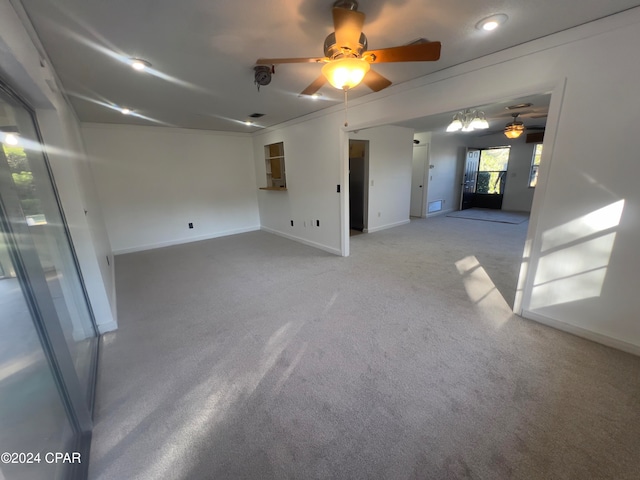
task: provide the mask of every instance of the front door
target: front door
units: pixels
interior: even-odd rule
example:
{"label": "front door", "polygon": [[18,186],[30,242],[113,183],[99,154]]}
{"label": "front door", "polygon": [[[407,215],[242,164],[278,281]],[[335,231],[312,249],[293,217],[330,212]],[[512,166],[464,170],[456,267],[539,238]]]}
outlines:
{"label": "front door", "polygon": [[468,148],[466,154],[465,165],[462,182],[462,189],[460,206],[460,210],[468,209],[472,207],[475,194],[480,155],[480,149]]}

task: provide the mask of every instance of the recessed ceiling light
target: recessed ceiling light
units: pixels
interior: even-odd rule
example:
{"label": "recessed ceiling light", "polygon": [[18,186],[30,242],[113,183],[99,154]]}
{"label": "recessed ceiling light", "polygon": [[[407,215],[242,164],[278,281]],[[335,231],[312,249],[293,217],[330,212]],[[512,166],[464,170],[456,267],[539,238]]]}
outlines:
{"label": "recessed ceiling light", "polygon": [[135,58],[131,58],[130,60],[130,64],[133,69],[137,71],[143,71],[147,68],[152,66],[150,63],[144,60]]}
{"label": "recessed ceiling light", "polygon": [[252,123],[251,121],[245,121],[245,123],[244,121],[245,125],[249,126],[253,124]]}
{"label": "recessed ceiling light", "polygon": [[503,24],[508,20],[508,16],[505,14],[496,14],[485,18],[481,20],[476,24],[476,28],[480,30],[488,31],[492,31],[496,29]]}
{"label": "recessed ceiling light", "polygon": [[125,115],[129,115],[131,112],[132,111],[128,108],[122,108],[121,111],[121,113]]}
{"label": "recessed ceiling light", "polygon": [[310,97],[314,100],[318,100],[322,95],[321,93],[315,93]]}

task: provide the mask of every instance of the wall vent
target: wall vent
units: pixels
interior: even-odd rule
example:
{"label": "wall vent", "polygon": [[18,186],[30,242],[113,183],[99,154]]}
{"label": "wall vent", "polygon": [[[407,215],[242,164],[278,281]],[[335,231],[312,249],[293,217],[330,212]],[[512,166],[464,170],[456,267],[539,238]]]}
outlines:
{"label": "wall vent", "polygon": [[434,213],[442,210],[442,208],[443,200],[437,200],[428,203],[428,213]]}

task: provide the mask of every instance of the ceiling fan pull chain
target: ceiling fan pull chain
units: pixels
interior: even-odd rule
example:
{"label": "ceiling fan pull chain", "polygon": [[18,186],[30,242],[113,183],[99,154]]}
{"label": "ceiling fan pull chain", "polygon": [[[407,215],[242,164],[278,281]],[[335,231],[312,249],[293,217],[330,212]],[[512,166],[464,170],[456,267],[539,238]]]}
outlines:
{"label": "ceiling fan pull chain", "polygon": [[344,90],[344,94],[345,102],[344,100],[345,108],[345,121],[344,126],[347,127],[348,125],[348,90],[346,87]]}

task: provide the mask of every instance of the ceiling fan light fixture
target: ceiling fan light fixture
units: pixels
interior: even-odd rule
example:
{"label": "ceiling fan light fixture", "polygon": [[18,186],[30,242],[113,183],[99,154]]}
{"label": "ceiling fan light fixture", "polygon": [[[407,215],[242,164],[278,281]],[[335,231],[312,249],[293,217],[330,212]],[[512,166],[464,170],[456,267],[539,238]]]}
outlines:
{"label": "ceiling fan light fixture", "polygon": [[481,20],[476,24],[476,28],[483,31],[492,31],[498,28],[508,20],[508,16],[505,14],[496,14],[485,18]]}
{"label": "ceiling fan light fixture", "polygon": [[363,79],[366,74],[370,69],[369,63],[363,59],[351,57],[334,60],[326,64],[322,68],[322,73],[331,85],[340,90],[348,90],[358,85]]}
{"label": "ceiling fan light fixture", "polygon": [[505,126],[504,133],[507,138],[511,139],[515,139],[519,137],[523,133],[525,129],[523,122],[517,121],[517,116],[518,118],[519,113],[514,113],[516,114],[512,114],[513,118],[513,121]]}
{"label": "ceiling fan light fixture", "polygon": [[524,131],[524,125],[520,124],[510,124],[505,127],[505,129],[504,133],[507,138],[511,139],[515,139],[519,137]]}

